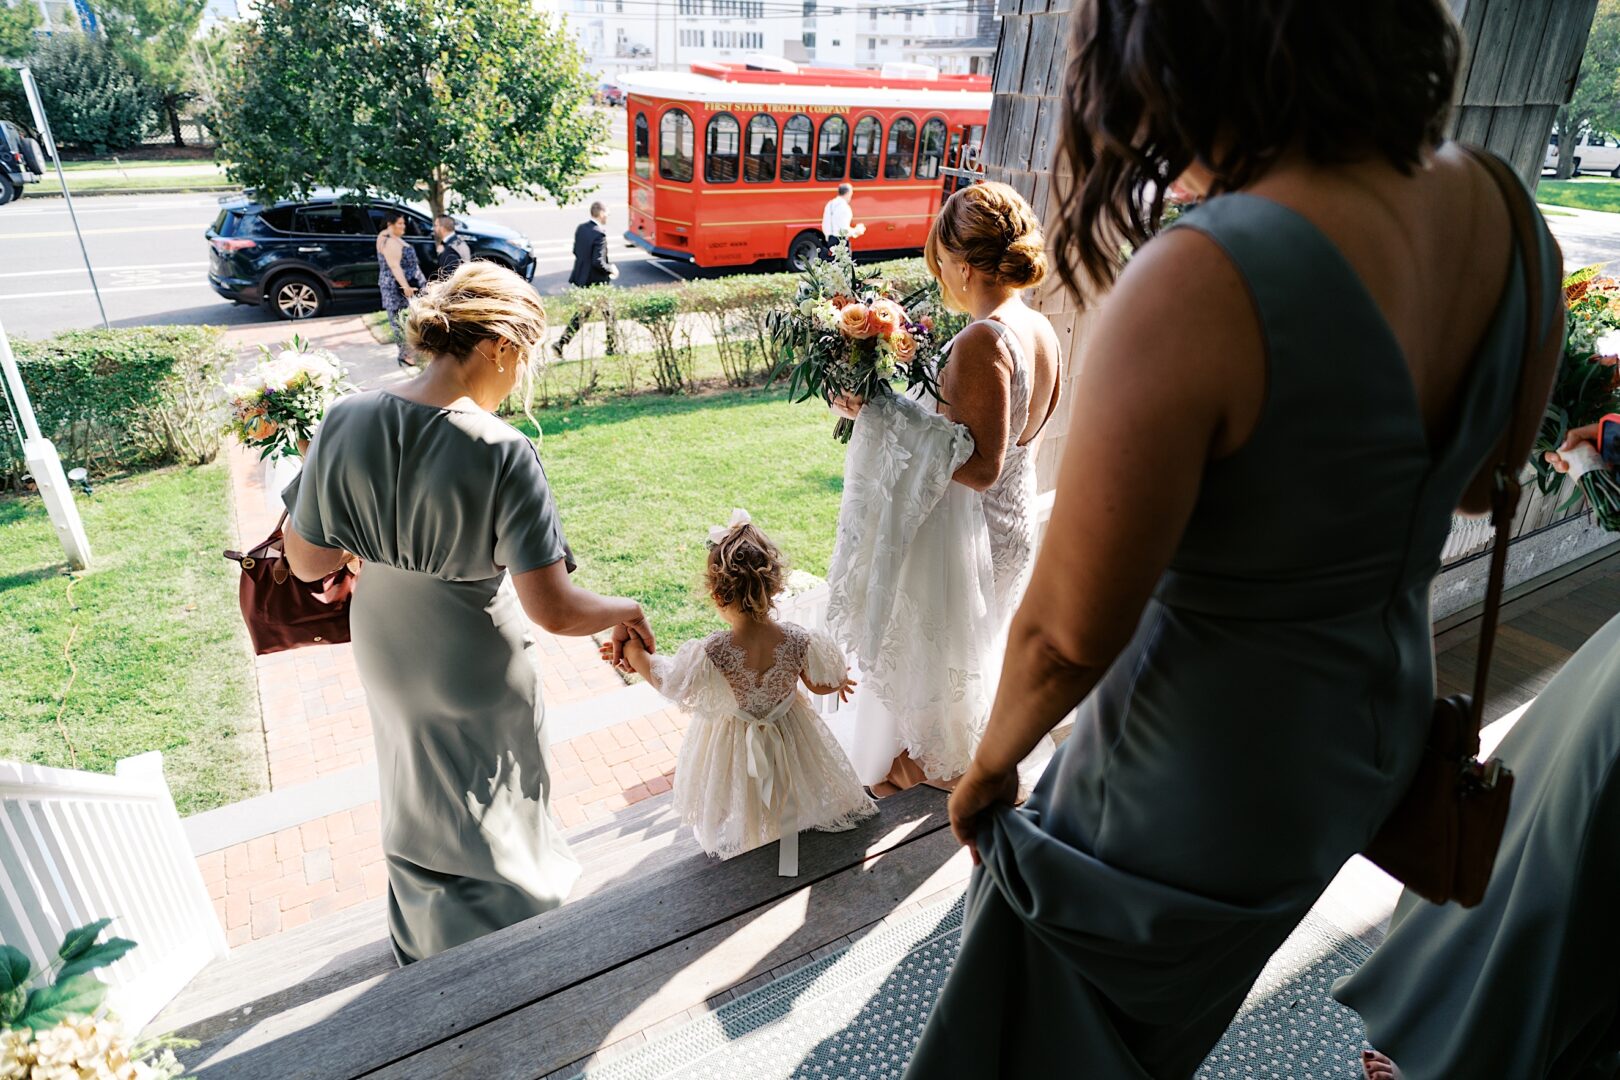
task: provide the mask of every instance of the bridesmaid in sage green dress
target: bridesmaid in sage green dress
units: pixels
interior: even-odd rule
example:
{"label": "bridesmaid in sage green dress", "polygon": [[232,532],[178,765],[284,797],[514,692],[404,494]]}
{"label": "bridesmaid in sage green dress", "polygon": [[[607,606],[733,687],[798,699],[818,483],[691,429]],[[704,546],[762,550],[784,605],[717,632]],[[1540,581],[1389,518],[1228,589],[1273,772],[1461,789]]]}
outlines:
{"label": "bridesmaid in sage green dress", "polygon": [[[954,833],[976,853],[959,952],[908,1070],[908,1080],[1034,1077],[1175,1080],[1193,1076],[1230,1023],[1258,974],[1346,860],[1365,846],[1401,797],[1421,757],[1435,692],[1429,595],[1455,511],[1488,508],[1496,461],[1527,461],[1562,344],[1560,254],[1545,229],[1518,251],[1503,194],[1481,162],[1443,140],[1461,42],[1444,0],[1287,0],[1154,4],[1133,0],[1079,0],[1068,18],[1075,30],[1062,123],[1070,183],[1055,238],[1060,269],[1086,278],[1084,296],[1113,285],[1088,321],[1050,525],[1013,627],[991,719],[948,808]],[[1015,809],[1018,761],[1077,705],[1074,729],[1023,806]],[[1159,237],[1140,216],[1170,178],[1204,202]],[[1537,347],[1521,409],[1512,409],[1528,327]],[[1539,320],[1527,319],[1527,267],[1537,268]],[[1121,242],[1137,251],[1120,273]]]}
{"label": "bridesmaid in sage green dress", "polygon": [[544,471],[530,439],[492,414],[523,376],[544,337],[544,314],[535,292],[512,272],[476,261],[419,293],[407,330],[412,348],[428,370],[398,392],[374,391],[342,399],[332,407],[308,450],[302,475],[288,493],[287,555],[293,572],[307,581],[328,573],[352,554],[364,561],[350,610],[353,649],[372,715],[381,788],[381,824],[388,871],[389,925],[397,958],[407,964],[555,907],[566,898],[580,870],[548,812],[549,770],[530,619],[552,633],[581,636],[612,628],[621,643],[632,633],[650,645],[650,631],[635,601],[597,596],[568,582],[568,552]]}

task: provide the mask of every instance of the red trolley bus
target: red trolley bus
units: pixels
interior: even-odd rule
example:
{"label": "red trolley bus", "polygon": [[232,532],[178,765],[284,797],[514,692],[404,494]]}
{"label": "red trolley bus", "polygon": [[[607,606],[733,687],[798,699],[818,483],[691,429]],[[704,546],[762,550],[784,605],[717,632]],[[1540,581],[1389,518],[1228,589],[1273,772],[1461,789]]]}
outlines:
{"label": "red trolley bus", "polygon": [[627,99],[630,228],[625,238],[656,255],[711,267],[785,258],[792,268],[804,269],[822,248],[822,211],[841,181],[853,184],[855,221],[868,227],[852,246],[858,251],[919,250],[943,196],[962,182],[954,170],[975,160],[991,105],[990,80],[985,74],[888,77],[874,71],[822,68],[783,72],[737,64],[703,63],[686,72],[644,72],[620,77]]}

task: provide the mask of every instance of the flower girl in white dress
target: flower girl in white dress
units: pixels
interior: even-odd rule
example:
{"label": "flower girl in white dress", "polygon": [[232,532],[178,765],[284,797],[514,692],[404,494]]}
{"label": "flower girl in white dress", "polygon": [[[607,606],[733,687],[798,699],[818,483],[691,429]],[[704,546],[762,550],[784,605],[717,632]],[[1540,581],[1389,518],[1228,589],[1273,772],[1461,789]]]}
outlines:
{"label": "flower girl in white dress", "polygon": [[[674,803],[682,821],[692,826],[705,852],[727,858],[780,839],[779,874],[797,875],[798,830],[842,831],[877,812],[840,746],[799,688],[846,699],[853,687],[842,652],[829,636],[771,619],[774,598],[782,589],[787,573],[780,551],[738,510],[728,527],[712,529],[706,577],[711,596],[731,628],[683,645],[673,657],[648,654],[634,638],[624,646],[624,662],[691,715],[674,775]],[[611,661],[612,645],[603,645],[603,658]]]}

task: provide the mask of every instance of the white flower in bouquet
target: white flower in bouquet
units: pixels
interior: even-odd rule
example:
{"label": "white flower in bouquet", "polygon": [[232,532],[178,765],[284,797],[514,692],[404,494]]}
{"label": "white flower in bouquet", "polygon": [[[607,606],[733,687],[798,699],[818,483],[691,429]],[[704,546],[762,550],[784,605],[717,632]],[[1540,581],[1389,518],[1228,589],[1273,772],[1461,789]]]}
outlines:
{"label": "white flower in bouquet", "polygon": [[1620,356],[1620,329],[1610,329],[1598,337],[1593,344],[1593,354],[1599,356]]}
{"label": "white flower in bouquet", "polygon": [[811,310],[807,313],[814,321],[817,327],[823,330],[832,330],[837,328],[839,324],[839,308],[829,299],[825,299],[818,302],[814,302]]}
{"label": "white flower in bouquet", "polygon": [[803,570],[796,569],[789,572],[782,594],[783,598],[792,598],[809,592],[824,584],[824,579]]}

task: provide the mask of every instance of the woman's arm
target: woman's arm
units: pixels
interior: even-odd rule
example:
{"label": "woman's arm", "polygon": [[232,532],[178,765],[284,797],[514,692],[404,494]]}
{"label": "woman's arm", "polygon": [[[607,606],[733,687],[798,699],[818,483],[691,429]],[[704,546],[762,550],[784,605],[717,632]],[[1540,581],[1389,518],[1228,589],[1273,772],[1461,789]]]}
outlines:
{"label": "woman's arm", "polygon": [[[1128,641],[1192,514],[1207,461],[1230,443],[1233,416],[1253,416],[1265,392],[1263,345],[1252,303],[1236,270],[1211,240],[1191,230],[1176,230],[1143,247],[1096,315],[1077,374],[1072,416],[1052,517],[1025,599],[1013,620],[1000,684],[985,735],[951,800],[951,822],[958,838],[971,847],[978,813],[1016,791],[1016,764],[1091,690]],[[1162,281],[1198,282],[1179,297],[1176,318],[1164,318]]]}
{"label": "woman's arm", "polygon": [[993,485],[1000,475],[1011,427],[1009,415],[1013,366],[1011,355],[995,330],[985,326],[971,326],[959,336],[944,367],[940,390],[943,401],[940,411],[951,420],[967,427],[975,440],[973,453],[953,475],[953,480],[980,492]]}
{"label": "woman's arm", "polygon": [[402,250],[403,242],[394,237],[386,237],[380,242],[387,265],[404,293],[408,297],[414,295],[415,288],[407,279],[402,266]]}
{"label": "woman's arm", "polygon": [[573,585],[567,573],[564,560],[560,559],[544,567],[514,575],[512,579],[524,611],[532,621],[548,632],[563,636],[585,636],[624,624],[648,646],[653,642],[652,633],[639,604],[627,598],[604,597]]}
{"label": "woman's arm", "polygon": [[314,544],[307,540],[289,525],[283,531],[283,549],[290,570],[300,581],[311,582],[318,581],[333,573],[343,565],[353,559],[353,555],[343,549]]}

